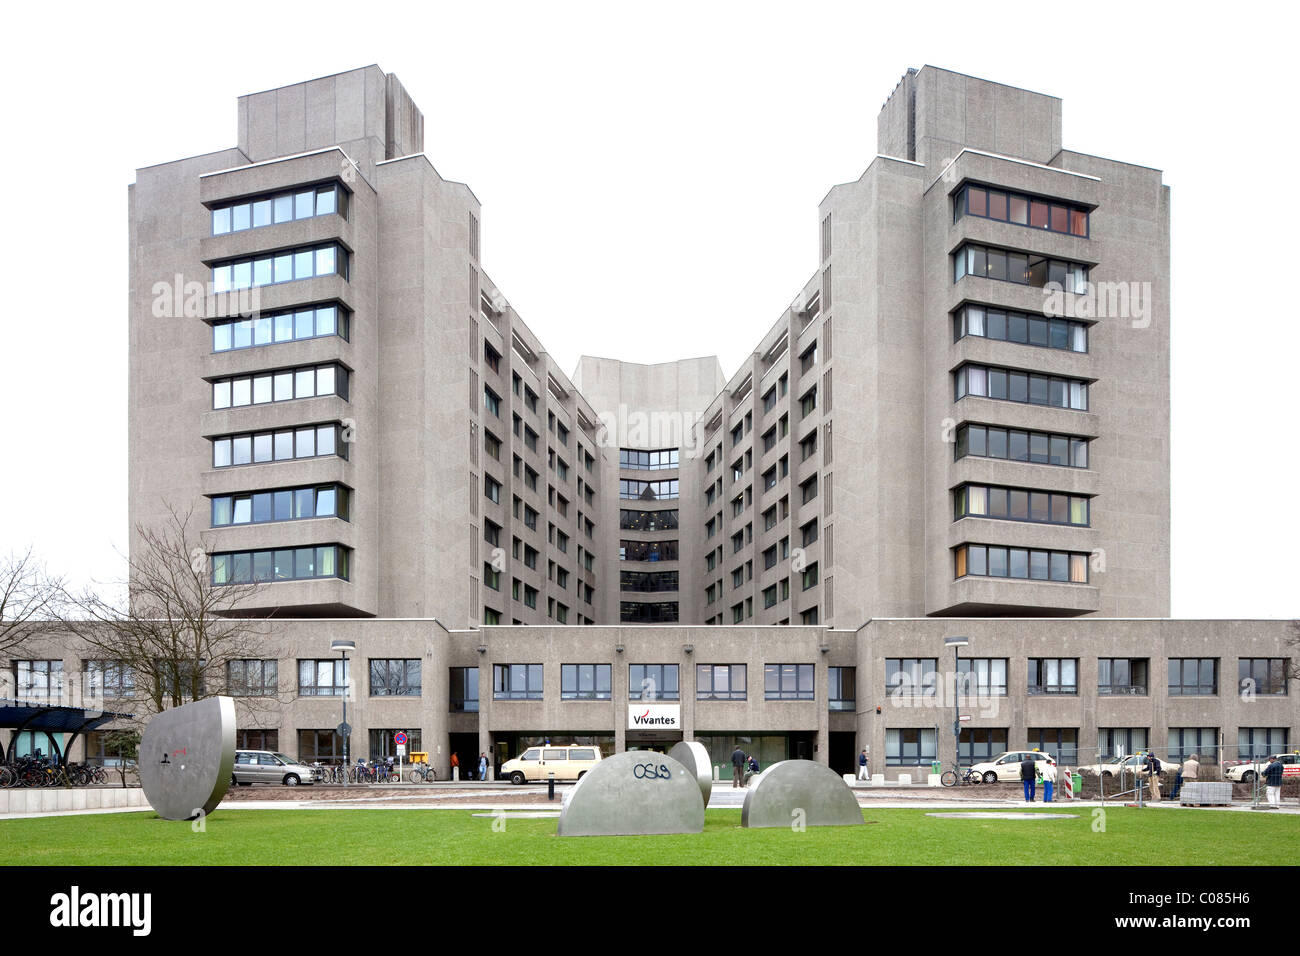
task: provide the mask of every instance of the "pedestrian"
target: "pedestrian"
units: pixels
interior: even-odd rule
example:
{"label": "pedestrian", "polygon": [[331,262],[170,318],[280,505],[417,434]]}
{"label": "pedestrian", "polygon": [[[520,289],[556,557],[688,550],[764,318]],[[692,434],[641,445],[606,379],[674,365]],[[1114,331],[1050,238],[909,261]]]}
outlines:
{"label": "pedestrian", "polygon": [[1145,761],[1148,772],[1149,787],[1152,802],[1160,802],[1161,798],[1159,776],[1162,770],[1161,763],[1153,753],[1148,752],[1146,756]]}
{"label": "pedestrian", "polygon": [[458,771],[459,763],[457,752],[453,752],[450,759],[450,764],[452,772],[451,776],[454,779],[459,779]]}
{"label": "pedestrian", "polygon": [[1184,784],[1189,783],[1197,783],[1199,775],[1199,764],[1197,754],[1192,754],[1182,766],[1179,771],[1176,783],[1176,789],[1175,798],[1179,795]]}
{"label": "pedestrian", "polygon": [[1278,755],[1274,755],[1269,764],[1263,771],[1263,775],[1267,788],[1267,799],[1271,809],[1281,809],[1281,791],[1284,772],[1284,767]]}
{"label": "pedestrian", "polygon": [[737,746],[731,755],[731,762],[733,766],[733,788],[743,787],[744,783],[743,776],[746,762],[746,756],[737,744]]}
{"label": "pedestrian", "polygon": [[1036,762],[1027,754],[1020,764],[1020,776],[1023,783],[1024,793],[1025,802],[1034,802],[1036,789]]}
{"label": "pedestrian", "polygon": [[861,752],[858,759],[858,771],[857,780],[869,780],[868,763],[868,756],[865,747]]}
{"label": "pedestrian", "polygon": [[1053,791],[1057,773],[1055,763],[1049,759],[1044,765],[1042,770],[1043,790],[1044,794],[1043,803],[1053,802]]}
{"label": "pedestrian", "polygon": [[481,752],[478,771],[480,781],[486,781],[488,777],[488,759],[485,752]]}

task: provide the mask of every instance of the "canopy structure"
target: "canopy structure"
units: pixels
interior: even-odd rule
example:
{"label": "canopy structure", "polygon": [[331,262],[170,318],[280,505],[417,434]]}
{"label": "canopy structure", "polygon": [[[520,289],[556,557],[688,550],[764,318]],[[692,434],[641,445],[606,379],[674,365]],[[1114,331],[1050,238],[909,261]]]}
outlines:
{"label": "canopy structure", "polygon": [[[19,735],[28,731],[45,733],[52,752],[62,764],[66,762],[66,754],[78,735],[95,729],[115,720],[134,716],[95,709],[49,704],[31,700],[16,700],[0,698],[0,728],[11,729],[8,749],[0,742],[0,761],[8,759]],[[60,747],[56,734],[70,734],[66,746]]]}

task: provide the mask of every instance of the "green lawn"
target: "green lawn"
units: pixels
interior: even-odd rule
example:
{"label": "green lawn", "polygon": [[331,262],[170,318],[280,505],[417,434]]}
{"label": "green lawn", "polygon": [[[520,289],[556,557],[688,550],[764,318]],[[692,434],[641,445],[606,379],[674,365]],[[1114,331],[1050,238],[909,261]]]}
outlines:
{"label": "green lawn", "polygon": [[710,810],[701,835],[605,838],[556,838],[554,819],[508,820],[502,833],[493,831],[493,821],[456,810],[219,810],[207,820],[205,832],[194,832],[191,823],[162,821],[149,812],[0,821],[5,863],[35,865],[411,864],[527,864],[550,865],[615,864],[1046,864],[1153,865],[1274,864],[1300,856],[1300,827],[1295,816],[1189,810],[1106,809],[1104,832],[1094,832],[1093,810],[1076,807],[1077,819],[1045,821],[935,819],[915,809],[865,809],[866,827],[808,829],[804,832],[741,829],[739,810]]}

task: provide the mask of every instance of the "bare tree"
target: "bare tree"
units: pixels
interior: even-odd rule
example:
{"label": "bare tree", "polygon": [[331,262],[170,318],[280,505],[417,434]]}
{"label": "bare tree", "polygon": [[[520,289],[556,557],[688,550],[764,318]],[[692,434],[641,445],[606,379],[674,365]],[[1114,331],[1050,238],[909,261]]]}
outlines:
{"label": "bare tree", "polygon": [[25,641],[40,629],[44,621],[57,617],[59,597],[63,588],[63,582],[49,575],[30,548],[24,553],[0,557],[0,658],[8,657]]}
{"label": "bare tree", "polygon": [[[89,653],[102,657],[122,674],[131,674],[135,699],[147,701],[155,713],[195,700],[227,693],[246,694],[249,688],[228,686],[228,673],[231,662],[279,657],[269,642],[270,629],[266,620],[244,610],[263,587],[257,583],[215,583],[204,535],[190,532],[193,509],[183,513],[168,505],[168,518],[160,527],[137,527],[136,546],[130,557],[125,606],[119,606],[91,589],[69,602],[74,614],[63,616],[62,625],[82,639]],[[240,699],[247,710],[248,698]]]}

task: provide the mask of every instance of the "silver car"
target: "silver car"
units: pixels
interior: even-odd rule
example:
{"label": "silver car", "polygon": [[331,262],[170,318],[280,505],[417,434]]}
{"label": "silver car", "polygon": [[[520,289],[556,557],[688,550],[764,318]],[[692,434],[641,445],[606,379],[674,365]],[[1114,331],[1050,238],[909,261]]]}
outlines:
{"label": "silver car", "polygon": [[265,751],[237,750],[232,776],[232,784],[270,783],[291,786],[315,783],[316,769],[282,753]]}

